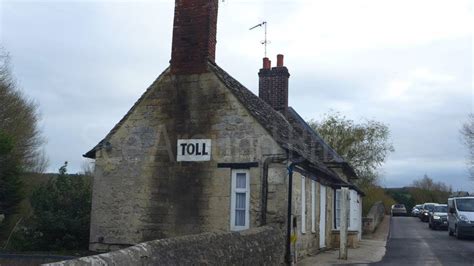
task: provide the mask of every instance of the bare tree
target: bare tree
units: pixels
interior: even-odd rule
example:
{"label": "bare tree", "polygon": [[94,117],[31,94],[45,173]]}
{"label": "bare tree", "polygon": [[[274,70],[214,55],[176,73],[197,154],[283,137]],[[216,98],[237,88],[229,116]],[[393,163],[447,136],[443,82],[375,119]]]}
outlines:
{"label": "bare tree", "polygon": [[82,170],[82,172],[81,173],[86,176],[93,176],[94,171],[95,167],[95,161],[93,160],[89,160],[87,159],[83,161],[81,166]]}
{"label": "bare tree", "polygon": [[29,170],[35,173],[45,173],[49,165],[49,158],[48,158],[44,149],[41,149],[37,151],[37,156],[35,156],[32,162],[31,166]]}
{"label": "bare tree", "polygon": [[467,163],[470,174],[471,179],[474,180],[474,114],[470,113],[472,114],[469,114],[468,119],[463,125],[460,131],[461,134],[463,138],[463,141],[466,146],[468,150],[468,158]]}
{"label": "bare tree", "polygon": [[413,181],[412,186],[418,188],[427,190],[436,191],[451,192],[452,188],[446,184],[442,182],[436,182],[426,174],[425,174],[423,178],[419,179]]}
{"label": "bare tree", "polygon": [[446,202],[448,198],[452,193],[452,187],[442,182],[436,182],[426,174],[425,174],[423,178],[419,179],[413,181],[412,186],[410,189],[410,193],[415,201],[415,202],[419,203],[428,202]]}

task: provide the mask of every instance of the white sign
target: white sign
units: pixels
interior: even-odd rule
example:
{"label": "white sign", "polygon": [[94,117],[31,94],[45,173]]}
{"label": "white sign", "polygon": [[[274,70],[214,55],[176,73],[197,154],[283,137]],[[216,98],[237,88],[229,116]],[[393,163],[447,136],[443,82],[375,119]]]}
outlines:
{"label": "white sign", "polygon": [[211,139],[179,139],[177,142],[177,161],[210,161],[211,155]]}

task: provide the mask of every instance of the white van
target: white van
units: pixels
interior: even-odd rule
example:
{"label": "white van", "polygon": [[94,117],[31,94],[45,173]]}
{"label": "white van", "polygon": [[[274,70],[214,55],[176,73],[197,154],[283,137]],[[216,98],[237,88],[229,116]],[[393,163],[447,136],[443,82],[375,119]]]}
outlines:
{"label": "white van", "polygon": [[474,236],[474,196],[468,197],[454,197],[448,199],[448,231],[450,236],[454,235],[458,238],[462,238],[465,236]]}

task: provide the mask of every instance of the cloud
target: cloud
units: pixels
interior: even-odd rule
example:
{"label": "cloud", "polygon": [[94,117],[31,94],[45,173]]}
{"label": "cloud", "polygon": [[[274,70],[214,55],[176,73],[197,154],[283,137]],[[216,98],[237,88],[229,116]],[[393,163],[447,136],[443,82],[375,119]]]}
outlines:
{"label": "cloud", "polygon": [[[220,3],[218,33],[217,62],[252,91],[258,93],[258,73],[263,55],[263,29],[248,31],[250,27],[264,20],[268,22],[269,56],[275,63],[276,53],[283,53],[290,72],[290,104],[306,118],[319,118],[332,108],[356,120],[366,118],[379,120],[390,126],[396,150],[390,157],[384,169],[386,185],[408,185],[414,177],[422,176],[425,172],[447,182],[468,183],[464,166],[465,151],[459,140],[458,129],[473,107],[472,32],[473,16],[471,1],[405,0],[394,1],[374,0],[365,1],[255,0],[228,0]],[[47,150],[52,163],[50,170],[55,172],[65,160],[70,161],[70,172],[79,171],[82,160],[81,155],[103,138],[168,64],[170,58],[174,1],[127,1],[104,0],[74,2],[52,1],[0,1],[0,38],[2,44],[12,55],[13,70],[26,94],[37,100],[42,111],[44,134],[48,139]]]}
{"label": "cloud", "polygon": [[[402,77],[398,77],[387,81],[387,85],[384,89],[373,95],[375,101],[396,102],[397,104],[404,105],[410,104],[419,107],[422,105],[426,108],[439,108],[444,100],[447,92],[451,95],[461,95],[466,92],[465,88],[455,86],[456,77],[446,73],[434,73],[430,68],[419,67],[406,74]],[[451,88],[448,90],[445,88]]]}
{"label": "cloud", "polygon": [[443,182],[452,186],[453,190],[474,191],[474,183],[470,182],[467,177],[467,170],[464,166],[464,161],[449,160],[444,162],[427,160],[424,158],[415,158],[407,160],[406,159],[400,160],[392,160],[385,166],[384,177],[382,180],[381,185],[388,187],[395,187],[408,186],[412,184],[413,180],[420,179],[426,174],[437,182]]}
{"label": "cloud", "polygon": [[328,52],[352,52],[363,49],[402,47],[427,44],[437,40],[454,39],[471,35],[472,15],[472,3],[468,1],[411,1],[407,0],[397,1],[382,1],[378,0],[364,1],[312,1],[300,6],[300,10],[287,17],[283,26],[284,38],[292,41],[292,46],[299,46],[294,52],[301,54],[311,51],[321,54]]}

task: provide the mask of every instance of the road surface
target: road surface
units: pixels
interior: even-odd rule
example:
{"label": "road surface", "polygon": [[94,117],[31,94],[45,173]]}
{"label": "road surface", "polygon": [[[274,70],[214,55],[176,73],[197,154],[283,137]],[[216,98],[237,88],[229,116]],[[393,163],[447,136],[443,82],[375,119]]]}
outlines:
{"label": "road surface", "polygon": [[387,251],[381,262],[373,264],[376,265],[474,265],[474,239],[461,240],[448,236],[447,230],[440,230],[434,231],[428,228],[428,224],[421,222],[418,218],[412,217],[392,217],[389,239],[387,243]]}

